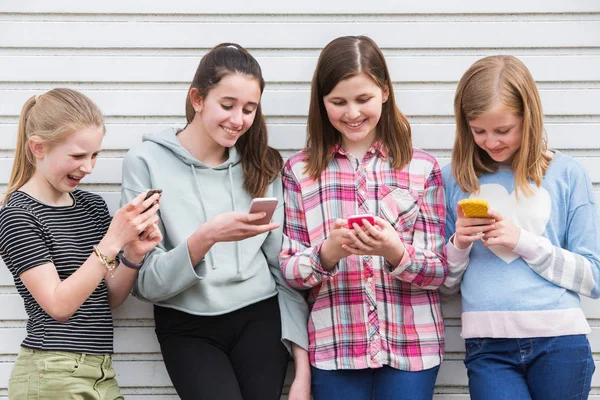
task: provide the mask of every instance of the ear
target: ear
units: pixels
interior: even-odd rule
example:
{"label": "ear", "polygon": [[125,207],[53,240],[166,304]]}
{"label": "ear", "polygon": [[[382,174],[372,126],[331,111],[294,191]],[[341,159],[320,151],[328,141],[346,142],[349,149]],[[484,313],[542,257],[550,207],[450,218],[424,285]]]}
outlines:
{"label": "ear", "polygon": [[201,97],[199,92],[197,88],[191,88],[189,92],[190,102],[196,113],[202,112],[203,106],[203,98]]}
{"label": "ear", "polygon": [[33,136],[29,138],[28,143],[29,148],[35,159],[43,159],[45,154],[46,147],[44,142],[39,136],[35,135],[33,135]]}
{"label": "ear", "polygon": [[383,90],[382,97],[382,103],[384,103],[388,100],[389,96],[389,88],[387,84],[386,84]]}

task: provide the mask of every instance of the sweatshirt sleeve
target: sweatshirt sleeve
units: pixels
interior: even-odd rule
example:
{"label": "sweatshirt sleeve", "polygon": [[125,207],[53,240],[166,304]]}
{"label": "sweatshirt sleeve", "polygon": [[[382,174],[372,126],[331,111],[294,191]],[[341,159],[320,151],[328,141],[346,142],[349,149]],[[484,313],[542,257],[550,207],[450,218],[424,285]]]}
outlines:
{"label": "sweatshirt sleeve", "polygon": [[[262,249],[267,259],[270,271],[275,281],[278,293],[278,298],[281,316],[282,341],[291,355],[291,343],[295,343],[304,349],[308,351],[308,305],[301,293],[291,287],[285,280],[279,267],[279,255],[282,245],[282,225],[280,227],[270,232],[263,244]],[[274,214],[273,221],[282,223],[284,218],[284,209],[281,184],[281,180],[277,180],[274,184],[277,197],[279,200],[279,204]]]}
{"label": "sweatshirt sleeve", "polygon": [[318,285],[336,275],[339,267],[337,264],[331,272],[322,268],[319,255],[322,243],[311,246],[307,225],[306,216],[302,202],[302,195],[300,186],[295,178],[288,161],[283,170],[283,182],[285,213],[283,232],[283,246],[279,258],[279,262],[284,279],[294,288],[307,289]]}
{"label": "sweatshirt sleeve", "polygon": [[[177,295],[195,284],[205,276],[206,268],[204,259],[197,265],[192,265],[186,240],[169,250],[165,249],[165,241],[169,235],[160,219],[158,224],[163,236],[163,242],[148,253],[134,286],[133,293],[136,297],[153,302],[160,302]],[[125,156],[123,164],[123,173],[121,195],[121,206],[129,202],[140,193],[152,187],[152,179],[150,169],[144,160],[132,150]]]}
{"label": "sweatshirt sleeve", "polygon": [[445,226],[445,199],[441,173],[438,165],[435,161],[433,167],[425,177],[425,182],[421,202],[416,220],[413,226],[413,238],[412,243],[405,243],[405,253],[399,265],[393,266],[387,263],[388,271],[394,277],[424,289],[436,290],[443,284],[447,274]]}
{"label": "sweatshirt sleeve", "polygon": [[575,181],[568,185],[571,194],[568,200],[569,204],[566,221],[564,246],[560,247],[552,244],[548,238],[535,235],[522,229],[518,243],[513,251],[521,256],[534,271],[547,280],[557,285],[582,295],[594,298],[600,298],[600,221],[591,183],[584,170],[580,167],[581,171],[577,171]]}

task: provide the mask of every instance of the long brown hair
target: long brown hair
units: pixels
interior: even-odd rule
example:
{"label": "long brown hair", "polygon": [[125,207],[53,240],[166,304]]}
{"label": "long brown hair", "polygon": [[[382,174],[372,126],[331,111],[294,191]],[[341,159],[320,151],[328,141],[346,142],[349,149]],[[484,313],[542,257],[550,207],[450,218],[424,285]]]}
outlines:
{"label": "long brown hair", "polygon": [[29,140],[34,136],[47,143],[55,143],[65,139],[76,131],[90,127],[99,127],[104,130],[104,121],[102,113],[94,102],[80,92],[71,89],[57,88],[38,96],[32,96],[25,102],[20,115],[17,134],[17,142],[13,166],[6,193],[0,204],[6,204],[11,194],[23,186],[32,176],[35,171],[35,159],[29,146]]}
{"label": "long brown hair", "polygon": [[514,56],[489,56],[476,61],[465,73],[459,82],[454,101],[454,109],[456,124],[456,133],[454,146],[452,152],[452,173],[462,190],[469,193],[476,193],[479,189],[478,177],[487,172],[495,172],[499,167],[492,158],[475,143],[469,122],[481,116],[499,101],[516,115],[523,117],[521,146],[516,152],[512,162],[512,167],[515,177],[516,194],[523,192],[526,196],[533,193],[528,183],[530,179],[539,187],[551,159],[546,153],[547,143],[543,126],[543,114],[539,94],[534,80],[526,66]]}
{"label": "long brown hair", "polygon": [[[277,177],[281,170],[283,163],[281,156],[278,151],[268,145],[268,136],[266,124],[260,102],[256,109],[254,121],[250,128],[237,140],[235,147],[240,154],[244,178],[243,188],[253,197],[260,197],[264,195],[268,187]],[[254,57],[240,45],[232,43],[223,43],[218,45],[202,57],[190,87],[186,100],[186,116],[188,124],[192,122],[195,116],[195,111],[190,100],[190,91],[193,87],[198,90],[200,96],[204,99],[210,91],[225,77],[232,74],[240,74],[254,78],[259,84],[262,95],[265,85],[260,66]]]}
{"label": "long brown hair", "polygon": [[389,72],[382,52],[373,40],[365,36],[345,36],[333,40],[323,49],[319,57],[312,81],[308,120],[306,149],[307,155],[305,172],[315,179],[324,171],[333,157],[331,150],[336,145],[341,144],[341,135],[333,126],[329,120],[324,103],[324,97],[328,95],[340,81],[341,81],[365,72],[382,90],[390,92],[387,101],[383,103],[381,117],[376,127],[377,137],[389,153],[391,165],[396,169],[401,169],[411,161],[412,152],[411,128],[406,118],[397,107]]}

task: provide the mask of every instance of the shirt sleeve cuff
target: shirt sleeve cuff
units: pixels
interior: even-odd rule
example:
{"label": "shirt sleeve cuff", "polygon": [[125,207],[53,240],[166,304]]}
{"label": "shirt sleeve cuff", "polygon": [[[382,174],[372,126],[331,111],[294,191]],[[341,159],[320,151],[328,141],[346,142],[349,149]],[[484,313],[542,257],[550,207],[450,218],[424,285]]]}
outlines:
{"label": "shirt sleeve cuff", "polygon": [[543,258],[552,251],[552,245],[550,241],[544,237],[537,236],[531,232],[521,229],[520,232],[520,236],[516,247],[512,251],[520,256],[526,261],[533,262],[538,258]]}
{"label": "shirt sleeve cuff", "polygon": [[471,243],[466,249],[460,249],[455,246],[453,242],[454,234],[449,240],[446,247],[448,264],[451,265],[460,265],[464,264],[468,261],[470,253],[472,249],[473,245]]}
{"label": "shirt sleeve cuff", "polygon": [[398,265],[393,265],[386,261],[384,262],[384,266],[388,273],[393,276],[396,276],[400,274],[409,267],[412,262],[409,250],[405,244],[405,250],[400,261]]}
{"label": "shirt sleeve cuff", "polygon": [[335,276],[339,271],[339,263],[335,264],[332,270],[328,271],[322,268],[320,257],[320,251],[323,243],[319,243],[321,244],[316,245],[313,250],[310,256],[310,261],[314,272],[328,277]]}

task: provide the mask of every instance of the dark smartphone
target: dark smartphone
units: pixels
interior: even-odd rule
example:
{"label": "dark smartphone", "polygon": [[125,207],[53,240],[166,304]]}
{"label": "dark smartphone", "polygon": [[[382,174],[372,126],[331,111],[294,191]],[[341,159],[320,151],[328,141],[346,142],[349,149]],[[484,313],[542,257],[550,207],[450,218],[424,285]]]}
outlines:
{"label": "dark smartphone", "polygon": [[[162,189],[149,189],[147,193],[145,198],[144,201],[148,199],[152,196],[157,193],[160,195],[162,193]],[[153,203],[143,211],[141,212],[143,213],[147,212],[155,203]]]}

